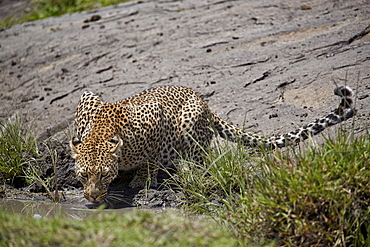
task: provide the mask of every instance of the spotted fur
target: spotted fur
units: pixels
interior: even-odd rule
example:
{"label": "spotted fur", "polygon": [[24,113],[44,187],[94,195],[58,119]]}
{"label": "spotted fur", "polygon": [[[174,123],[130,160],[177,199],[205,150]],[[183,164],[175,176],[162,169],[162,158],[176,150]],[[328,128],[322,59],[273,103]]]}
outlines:
{"label": "spotted fur", "polygon": [[103,103],[99,97],[90,92],[86,92],[82,95],[76,111],[75,120],[77,131],[77,137],[70,142],[76,169],[77,176],[84,186],[84,195],[86,199],[95,203],[103,200],[107,195],[109,185],[117,175],[119,170],[137,169],[136,175],[130,183],[131,187],[145,187],[149,182],[152,187],[157,186],[157,171],[160,164],[165,165],[177,159],[179,155],[190,156],[198,162],[202,161],[201,147],[208,147],[215,131],[222,137],[234,141],[239,141],[247,146],[268,148],[281,147],[294,144],[320,132],[329,126],[337,124],[353,116],[353,91],[347,87],[339,87],[335,89],[334,93],[342,98],[338,108],[326,116],[318,119],[292,132],[282,135],[268,138],[247,132],[228,123],[212,112],[200,97],[191,89],[179,86],[163,86],[149,89],[131,97],[115,103]]}

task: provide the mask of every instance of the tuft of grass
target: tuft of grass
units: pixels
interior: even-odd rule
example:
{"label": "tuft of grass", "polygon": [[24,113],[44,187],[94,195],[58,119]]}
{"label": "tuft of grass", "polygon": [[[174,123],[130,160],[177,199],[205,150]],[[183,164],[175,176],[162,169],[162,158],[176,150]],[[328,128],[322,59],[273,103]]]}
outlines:
{"label": "tuft of grass", "polygon": [[[45,143],[44,144],[50,156],[54,172],[54,176],[49,178],[45,178],[41,176],[42,172],[42,168],[38,162],[38,159],[32,158],[28,161],[28,166],[24,171],[26,180],[29,185],[32,185],[36,183],[40,183],[46,191],[49,198],[51,200],[54,202],[60,202],[63,198],[63,193],[61,197],[58,190],[57,169],[57,160],[58,158],[57,151]],[[54,192],[51,191],[54,186]]]}
{"label": "tuft of grass", "polygon": [[20,117],[16,116],[14,119],[10,119],[0,124],[0,172],[2,179],[9,183],[13,184],[15,178],[24,176],[24,170],[25,166],[30,158],[28,157],[31,155],[37,155],[38,151],[37,144],[36,133],[35,129],[31,126],[27,125]]}
{"label": "tuft of grass", "polygon": [[11,15],[4,18],[1,18],[0,21],[0,29],[9,27],[15,24],[20,23],[20,18],[17,17],[13,15]]}
{"label": "tuft of grass", "polygon": [[70,13],[85,11],[107,6],[114,5],[125,2],[130,0],[31,0],[32,7],[25,10],[26,13],[20,17],[14,16],[10,16],[4,19],[0,19],[0,28],[6,28],[16,24],[32,21],[38,20],[50,17],[55,17]]}
{"label": "tuft of grass", "polygon": [[64,14],[83,11],[85,10],[89,10],[100,7],[99,1],[83,0],[33,0],[32,2],[34,6],[30,11],[28,16],[26,17],[27,21],[37,20],[55,16],[60,16]]}
{"label": "tuft of grass", "polygon": [[190,203],[189,207],[197,212],[206,213],[215,219],[222,225],[227,225],[233,234],[240,239],[250,239],[265,244],[274,244],[293,246],[370,246],[370,133],[354,139],[347,134],[340,134],[336,139],[328,138],[322,147],[309,147],[304,151],[297,153],[292,150],[283,153],[279,151],[271,152],[262,152],[258,157],[250,158],[245,149],[240,145],[233,146],[220,144],[205,157],[206,168],[202,168],[190,162],[186,164],[187,169],[181,169],[177,175],[181,186]]}
{"label": "tuft of grass", "polygon": [[36,219],[28,216],[6,213],[0,209],[0,246],[141,246],[236,246],[237,242],[228,232],[226,228],[221,228],[212,221],[204,217],[194,218],[189,218],[170,212],[155,214],[148,211],[133,211],[132,213],[120,215],[113,212],[108,214],[103,212],[97,213],[81,220],[61,218],[62,217]]}

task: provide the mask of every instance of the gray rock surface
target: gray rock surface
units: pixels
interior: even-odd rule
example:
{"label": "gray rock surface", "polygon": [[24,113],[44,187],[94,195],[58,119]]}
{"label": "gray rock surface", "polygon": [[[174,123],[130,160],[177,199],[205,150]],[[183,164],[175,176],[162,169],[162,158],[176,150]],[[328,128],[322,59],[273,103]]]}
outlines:
{"label": "gray rock surface", "polygon": [[162,1],[131,2],[87,12],[78,13],[17,25],[0,32],[0,81],[2,88],[0,95],[1,119],[6,118],[18,112],[25,114],[39,127],[41,138],[46,138],[72,122],[75,108],[82,92],[88,90],[99,93],[105,101],[116,101],[134,94],[152,86],[172,84],[192,87],[204,97],[211,109],[226,120],[253,131],[259,131],[266,135],[284,132],[324,114],[337,106],[337,99],[333,94],[335,83],[349,85],[359,91],[358,109],[361,116],[366,115],[364,121],[368,124],[370,80],[370,6],[368,1],[300,1],[263,1],[259,0],[241,1],[200,0]]}

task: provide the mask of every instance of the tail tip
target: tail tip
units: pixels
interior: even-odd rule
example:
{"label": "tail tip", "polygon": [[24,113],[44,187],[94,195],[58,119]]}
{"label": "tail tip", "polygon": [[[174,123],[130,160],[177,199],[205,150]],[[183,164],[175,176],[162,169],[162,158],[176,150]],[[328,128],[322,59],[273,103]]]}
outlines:
{"label": "tail tip", "polygon": [[339,106],[335,111],[335,113],[339,115],[345,120],[353,117],[356,113],[356,112],[353,106],[353,101],[354,93],[352,89],[350,87],[346,86],[342,86],[335,88],[334,93],[336,95],[342,98],[341,99]]}
{"label": "tail tip", "polygon": [[352,97],[353,95],[353,91],[350,87],[346,86],[341,86],[334,89],[334,94],[339,96],[342,97]]}

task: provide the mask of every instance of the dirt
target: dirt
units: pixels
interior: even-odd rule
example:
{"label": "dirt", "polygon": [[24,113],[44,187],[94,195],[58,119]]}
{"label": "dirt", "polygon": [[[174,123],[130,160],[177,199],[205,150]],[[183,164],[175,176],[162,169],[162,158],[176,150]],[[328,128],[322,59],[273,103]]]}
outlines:
{"label": "dirt", "polygon": [[[0,117],[2,121],[17,114],[25,116],[38,128],[40,141],[46,141],[58,151],[58,183],[61,190],[70,191],[81,186],[74,176],[73,160],[69,156],[68,140],[73,136],[73,115],[80,96],[83,91],[89,90],[99,94],[105,101],[113,102],[130,96],[150,87],[160,85],[183,85],[195,89],[204,99],[213,111],[229,122],[253,132],[268,135],[284,133],[324,115],[337,107],[338,99],[332,93],[337,84],[351,86],[357,93],[356,109],[357,113],[353,123],[355,135],[363,134],[370,122],[369,110],[370,106],[370,6],[367,0],[329,1],[319,0],[311,1],[229,0],[194,0],[178,1],[155,0],[130,2],[86,12],[71,14],[18,25],[0,31]],[[124,195],[129,203],[121,206],[174,206],[178,195],[162,187],[148,192],[127,189],[127,180],[120,178],[112,185],[112,190]],[[43,164],[45,176],[52,176],[53,170],[47,153],[40,143],[40,150],[45,159]],[[335,133],[338,127],[325,131],[326,135]],[[351,128],[353,122],[349,121],[341,127]],[[31,190],[40,191],[42,187],[36,185]]]}

